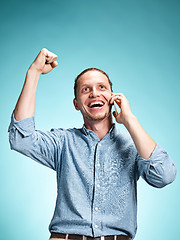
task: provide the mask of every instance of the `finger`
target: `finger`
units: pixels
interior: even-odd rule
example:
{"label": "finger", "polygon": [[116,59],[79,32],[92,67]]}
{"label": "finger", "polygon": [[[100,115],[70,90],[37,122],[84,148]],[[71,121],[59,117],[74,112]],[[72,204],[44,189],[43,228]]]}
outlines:
{"label": "finger", "polygon": [[111,95],[115,96],[118,95],[122,95],[123,97],[123,94],[121,93],[116,93],[112,92]]}
{"label": "finger", "polygon": [[113,103],[114,107],[115,105],[117,110],[117,105],[121,110],[121,99],[114,99]]}
{"label": "finger", "polygon": [[114,105],[116,117],[118,115],[117,106],[116,108],[116,103],[114,101]]}
{"label": "finger", "polygon": [[112,98],[113,97],[118,96],[125,96],[123,94],[119,93],[111,93]]}
{"label": "finger", "polygon": [[47,57],[46,62],[48,64],[50,64],[56,60],[57,60],[57,55],[53,54],[53,55]]}
{"label": "finger", "polygon": [[52,64],[46,64],[43,70],[43,74],[45,74],[49,72],[53,69],[51,65]]}
{"label": "finger", "polygon": [[113,96],[110,100],[110,104],[113,104],[115,102],[113,101],[119,102],[123,99],[122,98],[120,95],[117,95]]}
{"label": "finger", "polygon": [[45,66],[43,70],[43,74],[45,74],[49,72],[59,64],[55,61],[53,63],[49,64],[45,64]]}
{"label": "finger", "polygon": [[51,63],[56,60],[58,56],[55,54],[51,52],[45,48],[44,47],[41,51],[41,55],[42,53],[46,58],[46,63]]}
{"label": "finger", "polygon": [[114,100],[114,98],[117,96],[113,95],[112,94],[110,101],[109,100],[110,104],[113,104]]}
{"label": "finger", "polygon": [[53,61],[51,64],[52,68],[54,68],[58,66],[58,62],[57,61]]}
{"label": "finger", "polygon": [[44,48],[39,52],[46,57],[48,57],[50,52],[45,48]]}
{"label": "finger", "polygon": [[116,119],[117,115],[115,111],[114,112],[113,110],[113,115]]}

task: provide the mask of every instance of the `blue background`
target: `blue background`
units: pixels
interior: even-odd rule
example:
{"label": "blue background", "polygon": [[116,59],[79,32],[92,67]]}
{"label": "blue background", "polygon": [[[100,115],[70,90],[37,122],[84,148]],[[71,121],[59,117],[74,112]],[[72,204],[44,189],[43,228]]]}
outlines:
{"label": "blue background", "polygon": [[[179,170],[180,164],[179,144],[180,116],[179,108],[180,72],[180,1],[154,0],[149,1],[117,0],[108,1],[104,0],[84,0],[14,1],[1,2],[0,16],[1,30],[0,73],[1,89],[0,98],[1,102],[0,175],[1,192],[0,203],[0,239],[20,240],[45,239],[49,238],[48,226],[54,210],[56,195],[56,177],[54,172],[9,149],[7,129],[10,121],[10,117],[21,90],[26,73],[28,68],[40,50],[45,47],[58,55],[59,66],[47,75],[41,76],[37,91],[36,106],[36,129],[48,130],[54,127],[81,127],[83,122],[81,114],[75,110],[72,103],[74,79],[79,72],[88,67],[99,67],[108,73],[113,83],[114,92],[123,92],[130,102],[132,110],[148,133],[167,150]],[[160,240],[180,240],[180,223],[179,219],[180,211],[180,181],[178,173],[174,183],[162,189],[153,188],[140,179],[138,183],[138,231],[135,240]]]}

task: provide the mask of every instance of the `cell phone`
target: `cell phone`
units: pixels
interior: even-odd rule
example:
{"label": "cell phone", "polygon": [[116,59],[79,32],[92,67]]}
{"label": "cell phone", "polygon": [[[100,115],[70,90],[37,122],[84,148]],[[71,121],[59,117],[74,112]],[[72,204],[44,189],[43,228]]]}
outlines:
{"label": "cell phone", "polygon": [[114,100],[114,107],[116,115],[117,117],[118,114],[116,102]]}

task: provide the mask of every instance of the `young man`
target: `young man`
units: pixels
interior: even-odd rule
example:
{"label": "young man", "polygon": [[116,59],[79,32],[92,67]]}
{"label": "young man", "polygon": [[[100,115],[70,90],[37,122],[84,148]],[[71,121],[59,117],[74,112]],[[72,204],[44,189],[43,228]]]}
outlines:
{"label": "young man", "polygon": [[[56,205],[53,217],[49,227],[51,234],[50,239],[88,239],[123,240],[134,239],[137,227],[137,181],[141,175],[144,180],[152,186],[160,188],[170,183],[175,179],[176,173],[176,168],[166,151],[159,146],[144,130],[141,126],[138,120],[131,111],[129,103],[123,94],[112,92],[112,85],[106,73],[98,69],[87,69],[80,74],[76,79],[74,88],[75,94],[74,105],[76,109],[81,111],[85,123],[81,129],[53,129],[49,132],[37,131],[34,126],[35,100],[37,84],[41,74],[45,74],[49,72],[59,64],[56,62],[57,56],[46,49],[42,49],[37,57],[28,70],[23,88],[13,113],[11,123],[9,127],[9,136],[11,148],[55,170],[57,174],[57,185],[58,191]],[[120,132],[113,123],[111,111],[111,107],[115,101],[120,109],[119,113],[113,112],[116,122],[124,125],[128,131],[125,133]]]}

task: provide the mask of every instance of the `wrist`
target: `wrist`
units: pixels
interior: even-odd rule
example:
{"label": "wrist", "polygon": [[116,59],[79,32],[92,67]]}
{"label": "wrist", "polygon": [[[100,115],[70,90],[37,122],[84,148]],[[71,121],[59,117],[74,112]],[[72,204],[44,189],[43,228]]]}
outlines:
{"label": "wrist", "polygon": [[31,65],[28,70],[26,74],[26,77],[25,82],[31,85],[28,86],[37,86],[41,73],[41,72],[36,69],[33,65]]}
{"label": "wrist", "polygon": [[40,76],[42,73],[42,71],[36,68],[34,61],[29,68],[27,72],[30,74],[32,74],[40,77]]}
{"label": "wrist", "polygon": [[125,117],[123,123],[126,128],[128,129],[137,122],[138,122],[138,120],[136,116],[132,113],[131,113],[127,115],[126,118]]}

